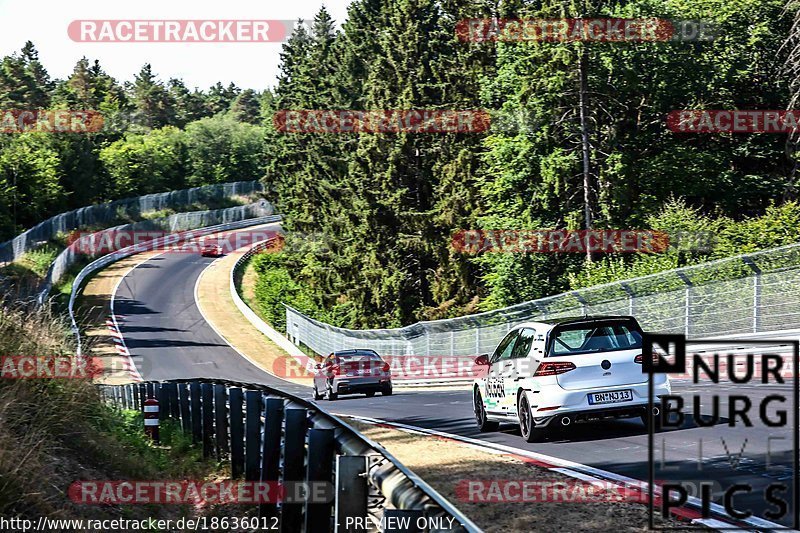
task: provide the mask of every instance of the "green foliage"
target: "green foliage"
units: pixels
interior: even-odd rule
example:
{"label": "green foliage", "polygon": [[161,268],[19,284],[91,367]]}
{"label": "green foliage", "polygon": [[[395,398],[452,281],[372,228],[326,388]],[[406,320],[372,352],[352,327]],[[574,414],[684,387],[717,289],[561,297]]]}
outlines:
{"label": "green foliage", "polygon": [[161,191],[167,188],[185,188],[185,182],[187,151],[184,132],[172,126],[165,126],[164,128],[153,130],[146,134],[130,133],[121,139],[100,150],[99,158],[111,178],[111,190],[114,197],[129,197]]}
{"label": "green foliage", "polygon": [[[278,134],[266,120],[272,157],[266,175],[290,232],[323,232],[331,244],[326,252],[302,253],[288,249],[283,260],[292,281],[309,287],[317,305],[335,324],[353,327],[386,327],[508,305],[578,287],[652,273],[794,239],[792,207],[768,207],[790,189],[790,167],[780,135],[677,135],[666,128],[664,117],[675,109],[787,108],[788,82],[777,73],[787,52],[781,45],[792,23],[780,0],[632,1],[569,3],[554,1],[516,3],[358,0],[351,5],[340,32],[334,32],[328,13],[321,9],[310,32],[299,27],[284,46],[278,85],[267,109],[489,109],[499,118],[518,127],[494,129],[485,135],[360,134],[350,135]],[[584,224],[579,77],[581,58],[585,58],[590,156],[589,200],[596,228],[652,228],[670,232],[712,230],[720,239],[711,250],[672,249],[663,254],[597,257],[588,265],[580,255],[460,254],[450,247],[450,237],[457,229],[582,229]],[[454,37],[455,20],[492,17],[661,17],[680,20],[706,20],[718,25],[714,41],[629,43],[530,42],[464,43]]]}
{"label": "green foliage", "polygon": [[283,303],[303,312],[315,314],[317,310],[313,297],[307,286],[294,280],[292,274],[285,263],[285,259],[281,253],[267,253],[257,255],[253,260],[254,268],[259,276],[255,288],[255,295],[259,310],[266,321],[278,329],[285,330],[285,309]]}
{"label": "green foliage", "polygon": [[229,116],[217,116],[199,120],[188,124],[184,132],[189,166],[186,182],[191,186],[212,183],[218,183],[242,180],[258,179],[263,173],[265,158],[264,134],[261,128],[248,123],[239,122]]}
{"label": "green foliage", "polygon": [[[0,109],[44,109],[97,110],[104,116],[103,128],[96,133],[48,135],[44,133],[0,136],[0,241],[4,241],[45,218],[66,210],[134,195],[165,191],[223,181],[258,179],[262,175],[266,150],[263,143],[263,130],[255,126],[261,119],[262,94],[251,90],[242,91],[234,84],[216,84],[207,91],[189,90],[180,79],[170,78],[167,84],[160,80],[149,64],[145,64],[130,82],[121,83],[105,72],[98,61],[80,58],[67,79],[52,81],[40,61],[34,45],[28,41],[20,51],[0,59]],[[192,126],[201,120],[218,114],[218,118]]]}

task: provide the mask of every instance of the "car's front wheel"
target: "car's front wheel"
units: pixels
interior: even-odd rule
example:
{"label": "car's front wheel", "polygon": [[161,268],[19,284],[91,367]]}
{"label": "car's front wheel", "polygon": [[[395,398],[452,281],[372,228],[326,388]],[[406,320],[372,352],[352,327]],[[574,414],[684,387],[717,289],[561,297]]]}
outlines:
{"label": "car's front wheel", "polygon": [[499,422],[488,420],[486,414],[480,391],[475,387],[473,398],[475,416],[479,431],[484,432],[496,431],[499,427]]}
{"label": "car's front wheel", "polygon": [[536,442],[544,436],[545,429],[540,427],[536,427],[527,397],[522,393],[518,405],[518,414],[520,429],[523,438],[529,443]]}
{"label": "car's front wheel", "polygon": [[375,391],[370,391],[365,393],[366,397],[370,398],[374,396],[375,395]]}

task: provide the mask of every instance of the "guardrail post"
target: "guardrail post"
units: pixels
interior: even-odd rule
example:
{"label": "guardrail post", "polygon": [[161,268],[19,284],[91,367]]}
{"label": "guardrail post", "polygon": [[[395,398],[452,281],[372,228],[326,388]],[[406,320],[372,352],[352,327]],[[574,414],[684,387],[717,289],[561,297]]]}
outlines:
{"label": "guardrail post", "polygon": [[160,420],[165,420],[169,417],[170,409],[171,411],[170,399],[166,385],[167,384],[156,384],[156,396],[159,401],[160,406],[159,417]]}
{"label": "guardrail post", "polygon": [[192,437],[193,443],[197,443],[202,442],[202,422],[201,399],[201,394],[200,383],[196,382],[191,382],[189,386],[190,392],[190,402],[192,433]]}
{"label": "guardrail post", "polygon": [[178,383],[178,388],[180,407],[180,417],[182,429],[185,435],[189,435],[191,432],[191,422],[189,396],[189,389],[187,383]]}
{"label": "guardrail post", "polygon": [[[267,398],[264,407],[264,432],[262,442],[261,465],[260,481],[267,482],[269,486],[277,489],[279,478],[279,471],[281,451],[282,424],[283,420],[284,400],[280,398]],[[259,517],[270,517],[277,516],[277,506],[275,502],[264,502],[259,507]],[[278,491],[269,490],[269,495],[278,494]]]}
{"label": "guardrail post", "polygon": [[283,473],[285,491],[292,496],[292,502],[284,501],[281,512],[280,529],[282,533],[293,533],[302,530],[302,514],[303,504],[299,501],[295,502],[295,498],[298,494],[297,487],[304,481],[305,445],[307,426],[307,409],[286,409],[284,415],[285,425]]}
{"label": "guardrail post", "polygon": [[690,312],[691,308],[691,289],[693,285],[690,279],[686,275],[685,273],[679,271],[675,274],[684,282],[685,286],[684,318],[684,335],[688,338],[690,334],[691,326],[690,328],[691,316]]}
{"label": "guardrail post", "polygon": [[241,388],[232,388],[228,390],[229,404],[229,412],[231,463],[232,478],[238,478],[244,471],[244,437],[243,414],[243,392]]}
{"label": "guardrail post", "polygon": [[213,438],[214,434],[214,422],[213,385],[210,383],[201,383],[202,411],[203,453],[204,457],[210,457],[214,450]]}
{"label": "guardrail post", "polygon": [[133,403],[132,410],[141,410],[141,403],[139,393],[139,388],[137,384],[131,385],[133,397]]}
{"label": "guardrail post", "polygon": [[635,310],[634,305],[635,299],[635,295],[633,291],[627,283],[619,282],[621,287],[628,296],[628,316],[635,316]]}
{"label": "guardrail post", "polygon": [[147,394],[146,387],[144,383],[138,383],[137,386],[139,393],[139,398],[140,402],[139,405],[139,409],[142,413],[144,410],[144,402],[147,398]]}
{"label": "guardrail post", "polygon": [[226,389],[224,385],[220,384],[214,384],[214,404],[216,444],[216,454],[218,461],[223,454],[227,454],[229,450],[228,443],[227,412]]}
{"label": "guardrail post", "polygon": [[322,483],[330,484],[332,480],[332,473],[334,449],[334,429],[329,429],[314,428],[309,431],[308,442],[308,466],[306,478],[308,496],[305,503],[305,531],[311,532],[324,531],[331,531],[331,513],[333,505],[333,501],[319,502],[312,502],[310,497],[321,492],[314,489],[314,485]]}
{"label": "guardrail post", "polygon": [[176,421],[180,419],[180,407],[178,397],[178,388],[176,383],[166,383],[161,386],[167,388],[167,395],[170,408],[169,413],[169,417]]}
{"label": "guardrail post", "polygon": [[761,276],[762,272],[761,270],[750,257],[744,256],[742,259],[745,264],[754,272],[753,281],[753,292],[752,315],[752,329],[753,333],[758,333],[761,329]]}
{"label": "guardrail post", "polygon": [[367,456],[348,456],[338,455],[336,459],[335,480],[336,491],[335,504],[335,533],[341,532],[354,533],[364,529],[355,527],[356,522],[352,520],[348,521],[348,518],[367,517],[368,511],[367,460]]}
{"label": "guardrail post", "polygon": [[154,383],[150,382],[145,383],[147,399],[148,398],[155,398],[155,396]]}
{"label": "guardrail post", "polygon": [[245,479],[248,481],[259,481],[260,475],[259,469],[260,465],[260,455],[261,449],[260,445],[261,427],[261,405],[262,393],[259,391],[253,391],[247,390],[246,395],[245,445]]}

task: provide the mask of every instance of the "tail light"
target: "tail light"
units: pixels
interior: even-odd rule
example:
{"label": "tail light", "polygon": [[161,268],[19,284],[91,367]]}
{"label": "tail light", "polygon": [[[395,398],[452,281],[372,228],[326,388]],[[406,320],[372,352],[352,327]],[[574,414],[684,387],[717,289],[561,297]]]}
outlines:
{"label": "tail light", "polygon": [[533,376],[535,377],[552,376],[565,373],[575,369],[576,367],[572,362],[545,362],[540,364]]}
{"label": "tail light", "polygon": [[384,362],[382,366],[382,371],[388,373],[390,370],[390,366],[388,363]]}
{"label": "tail light", "polygon": [[[659,357],[658,353],[654,352],[650,355],[652,355],[653,364],[657,366],[659,361]],[[643,354],[640,354],[635,357],[634,362],[638,364],[642,364],[643,362]]]}
{"label": "tail light", "polygon": [[332,365],[330,368],[330,373],[335,376],[337,376],[341,374],[341,371],[339,365]]}

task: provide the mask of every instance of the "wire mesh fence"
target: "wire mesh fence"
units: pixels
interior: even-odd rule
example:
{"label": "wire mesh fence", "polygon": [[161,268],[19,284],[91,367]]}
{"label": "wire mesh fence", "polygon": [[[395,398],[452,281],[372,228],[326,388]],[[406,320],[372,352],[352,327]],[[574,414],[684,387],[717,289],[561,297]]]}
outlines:
{"label": "wire mesh fence", "polygon": [[103,204],[93,205],[60,214],[48,219],[10,240],[0,244],[0,264],[14,261],[43,242],[56,238],[60,234],[88,227],[106,227],[122,218],[137,218],[143,214],[168,209],[180,208],[236,196],[246,196],[262,190],[264,186],[258,181],[243,181],[239,182],[222,183],[187,189],[147,195],[119,200]]}
{"label": "wire mesh fence", "polygon": [[491,352],[511,327],[524,321],[586,315],[634,315],[647,331],[684,334],[691,339],[753,334],[800,328],[800,308],[797,304],[800,293],[800,243],[782,247],[569,292],[487,312],[451,319],[421,322],[406,327],[393,329],[354,330],[337,327],[317,321],[290,307],[286,307],[287,336],[297,344],[304,344],[316,353],[325,355],[337,350],[355,348],[371,348],[385,355],[472,356]]}

